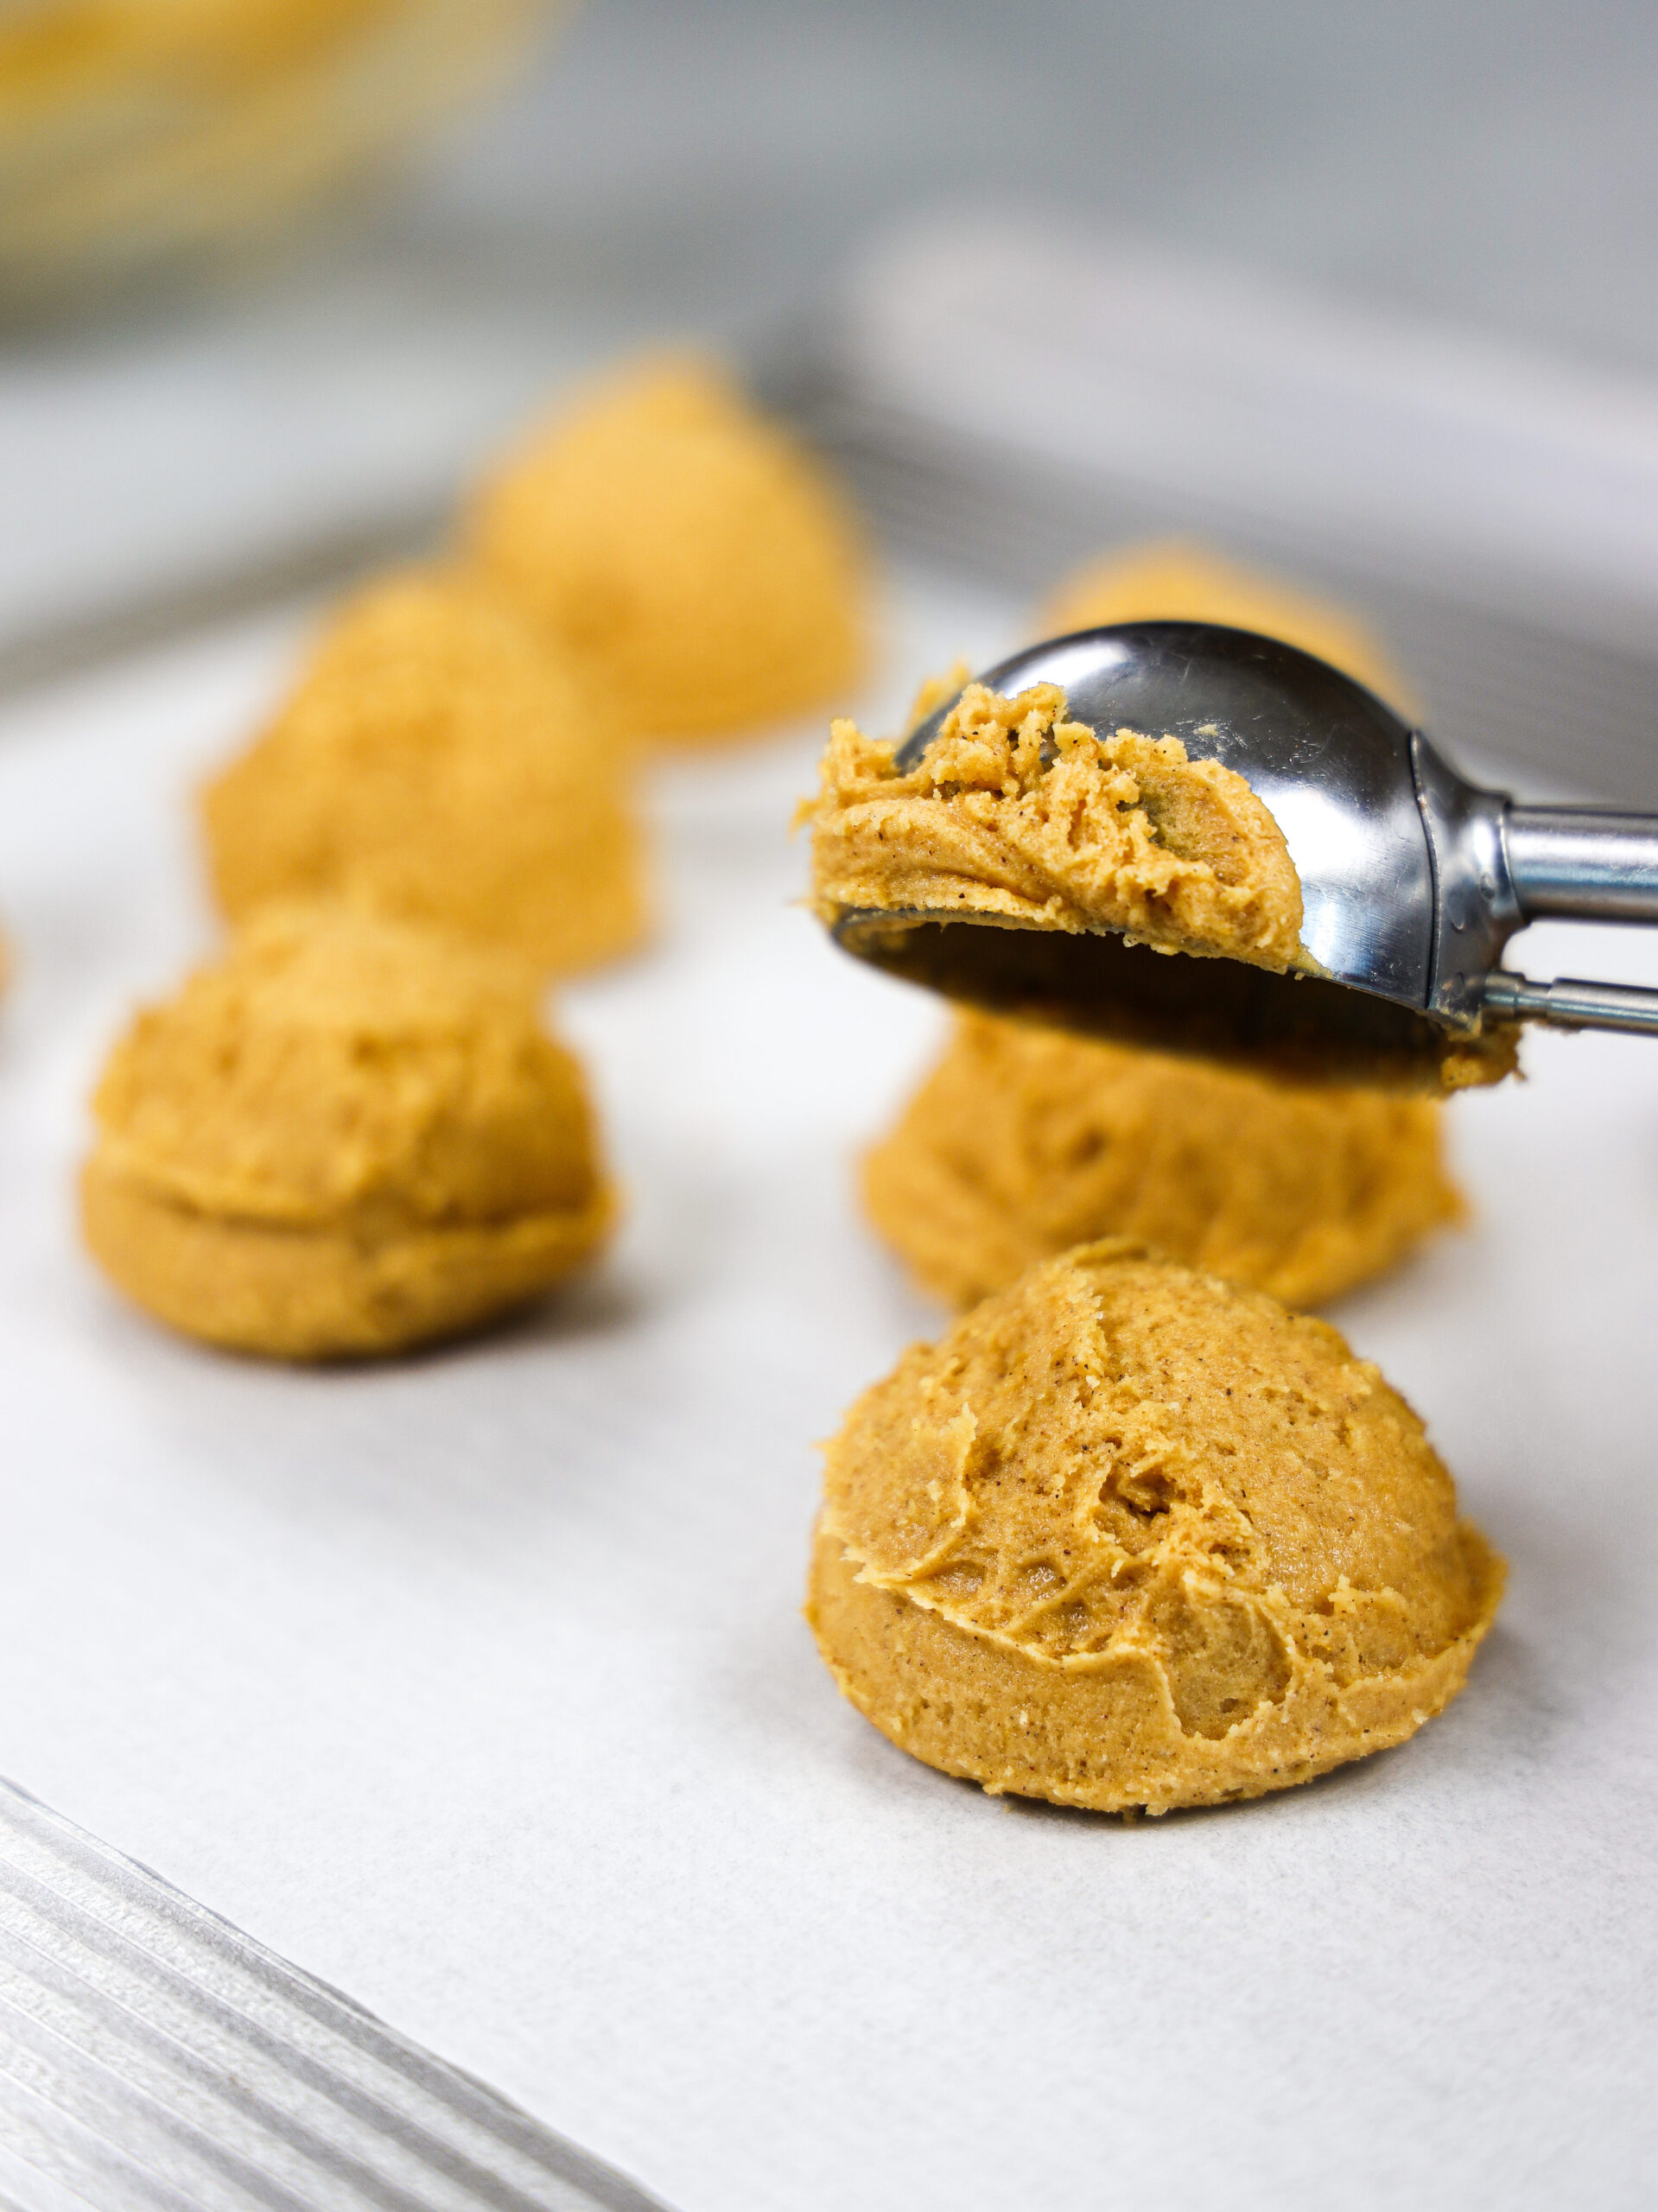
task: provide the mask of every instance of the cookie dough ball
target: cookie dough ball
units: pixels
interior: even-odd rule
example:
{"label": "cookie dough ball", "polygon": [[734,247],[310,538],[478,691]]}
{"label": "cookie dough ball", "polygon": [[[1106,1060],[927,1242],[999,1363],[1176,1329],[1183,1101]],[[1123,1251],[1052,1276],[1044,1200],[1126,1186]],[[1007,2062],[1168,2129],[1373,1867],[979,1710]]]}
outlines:
{"label": "cookie dough ball", "polygon": [[962,1318],[937,1345],[918,1345],[854,1406],[829,1451],[807,1616],[842,1691],[892,1741],[931,1764],[1001,1791],[1110,1811],[1214,1803],[1284,1788],[1407,1738],[1458,1692],[1498,1602],[1503,1570],[1476,1530],[1458,1517],[1454,1485],[1408,1405],[1327,1325],[1121,1241],[1103,1241],[1037,1267]]}
{"label": "cookie dough ball", "polygon": [[1039,613],[1037,635],[1050,636],[1096,626],[1147,620],[1182,620],[1213,623],[1277,638],[1331,664],[1395,705],[1407,702],[1408,688],[1377,640],[1344,609],[1279,583],[1276,579],[1227,563],[1200,546],[1176,539],[1139,544],[1083,566],[1064,579]]}
{"label": "cookie dough ball", "polygon": [[862,1189],[869,1217],[928,1291],[950,1305],[967,1306],[1071,1244],[1111,1234],[1140,1237],[1188,1265],[1267,1290],[1293,1306],[1319,1304],[1389,1268],[1432,1229],[1459,1218],[1464,1206],[1443,1166],[1442,1109],[1434,1101],[1357,1088],[1298,1084],[968,1013],[893,1130],[865,1159]]}
{"label": "cookie dough ball", "polygon": [[648,361],[594,389],[511,454],[476,498],[469,532],[478,560],[563,647],[578,654],[653,736],[690,742],[720,739],[830,701],[855,678],[864,653],[864,563],[849,511],[818,463],[783,428],[755,411],[715,368],[693,359]]}
{"label": "cookie dough ball", "polygon": [[223,911],[236,922],[270,900],[340,897],[394,916],[432,921],[510,946],[549,973],[568,972],[615,956],[638,944],[648,924],[641,832],[632,799],[629,723],[607,695],[581,683],[510,606],[476,582],[435,570],[396,575],[362,590],[332,620],[292,696],[261,738],[204,790],[202,805],[213,886]]}
{"label": "cookie dough ball", "polygon": [[98,1137],[80,1185],[85,1238],[105,1272],[138,1304],[182,1332],[242,1351],[302,1361],[382,1352],[461,1331],[536,1295],[592,1255],[615,1215],[579,1065],[539,1024],[536,973],[505,954],[429,928],[340,909],[268,909],[170,1002],[143,1012],[111,1054],[93,1101]]}

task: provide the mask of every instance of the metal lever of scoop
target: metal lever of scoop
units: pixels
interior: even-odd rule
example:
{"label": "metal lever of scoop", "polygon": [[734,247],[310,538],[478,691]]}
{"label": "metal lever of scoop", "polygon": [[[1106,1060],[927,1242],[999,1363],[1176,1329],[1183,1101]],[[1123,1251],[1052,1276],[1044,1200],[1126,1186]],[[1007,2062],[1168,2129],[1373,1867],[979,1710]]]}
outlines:
{"label": "metal lever of scoop", "polygon": [[1501,969],[1485,976],[1482,994],[1483,1011],[1498,1019],[1537,1022],[1565,1030],[1592,1029],[1658,1036],[1658,990],[1567,978],[1541,983]]}

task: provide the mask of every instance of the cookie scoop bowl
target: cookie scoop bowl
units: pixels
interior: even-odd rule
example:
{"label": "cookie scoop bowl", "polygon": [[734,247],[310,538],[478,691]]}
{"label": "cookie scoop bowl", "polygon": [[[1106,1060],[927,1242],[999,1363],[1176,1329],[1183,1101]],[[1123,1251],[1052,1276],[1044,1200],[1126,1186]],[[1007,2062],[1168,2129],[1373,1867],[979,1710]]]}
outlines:
{"label": "cookie scoop bowl", "polygon": [[[1345,1078],[1453,1089],[1509,1071],[1518,1020],[1658,1033],[1658,992],[1573,982],[1537,986],[1497,965],[1509,936],[1543,916],[1658,921],[1658,818],[1576,809],[1531,809],[1468,784],[1382,699],[1310,653],[1252,632],[1191,622],[1141,622],[1105,626],[1033,645],[985,673],[984,690],[1020,699],[1044,684],[1060,688],[1071,716],[1104,738],[1128,730],[1177,740],[1191,762],[1214,762],[1242,779],[1280,833],[1301,887],[1300,957],[1291,963],[1242,963],[1227,947],[1193,942],[1177,950],[1200,959],[1158,963],[1123,946],[1121,925],[1108,918],[995,914],[942,879],[921,899],[820,908],[839,943],[856,957],[971,1003],[1133,1041],[1307,1072],[1322,1053]],[[959,719],[960,694],[920,721],[893,759],[894,776],[912,776]]]}

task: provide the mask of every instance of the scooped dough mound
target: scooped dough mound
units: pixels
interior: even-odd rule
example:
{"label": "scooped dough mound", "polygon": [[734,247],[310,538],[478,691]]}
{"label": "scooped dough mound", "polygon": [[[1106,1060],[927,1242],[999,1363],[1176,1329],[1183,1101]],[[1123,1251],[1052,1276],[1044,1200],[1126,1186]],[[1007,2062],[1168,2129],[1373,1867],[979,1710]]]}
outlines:
{"label": "scooped dough mound", "polygon": [[295,692],[264,735],[203,791],[203,810],[214,886],[221,907],[235,921],[269,900],[340,896],[391,915],[433,921],[511,946],[550,973],[569,971],[614,956],[638,943],[648,924],[640,830],[632,800],[629,723],[607,695],[579,680],[506,602],[474,582],[435,571],[397,575],[363,590],[334,619]]}
{"label": "scooped dough mound", "polygon": [[[969,683],[914,766],[901,768],[902,747],[837,720],[821,764],[819,791],[797,817],[811,824],[814,908],[841,944],[882,969],[982,1009],[1294,1081],[1361,1084],[1434,1095],[1501,1080],[1515,1068],[1518,1025],[1492,1021],[1467,1033],[1324,976],[1301,944],[1302,891],[1286,841],[1268,810],[1241,775],[1213,760],[1191,760],[1180,740],[1121,729],[1105,738],[1070,717],[1064,690],[1042,683],[1009,698]],[[924,686],[911,728],[956,696],[956,679]]]}
{"label": "scooped dough mound", "polygon": [[1344,609],[1279,583],[1276,579],[1226,563],[1204,548],[1178,539],[1139,544],[1085,565],[1064,579],[1038,615],[1037,635],[1046,638],[1097,626],[1148,620],[1180,620],[1213,623],[1274,637],[1324,659],[1395,705],[1408,700],[1407,683],[1369,631]]}
{"label": "scooped dough mound", "polygon": [[539,1024],[536,972],[511,957],[429,928],[337,908],[270,908],[256,918],[219,962],[197,972],[172,1001],[142,1012],[111,1056],[93,1101],[98,1139],[82,1177],[83,1219],[88,1246],[113,1280],[139,1304],[183,1332],[247,1351],[302,1360],[384,1351],[462,1329],[543,1291],[597,1249],[616,1211],[596,1155],[595,1131],[579,1065]]}
{"label": "scooped dough mound", "polygon": [[1281,1789],[1408,1737],[1458,1691],[1500,1596],[1502,1567],[1457,1510],[1453,1484],[1409,1408],[1331,1327],[1115,1239],[1083,1247],[1032,1269],[960,1319],[937,1345],[918,1345],[854,1405],[829,1452],[807,1611],[822,1651],[845,1694],[895,1743],[932,1765],[1005,1791],[1106,1810],[1212,1803]]}
{"label": "scooped dough mound", "polygon": [[864,1200],[873,1224],[935,1296],[964,1306],[1074,1243],[1112,1234],[1143,1238],[1185,1264],[1267,1290],[1293,1306],[1315,1306],[1388,1268],[1431,1230],[1460,1217],[1463,1205],[1442,1164],[1442,1109],[1428,1099],[1328,1084],[1300,1085],[976,1014],[962,1014],[937,1065],[863,1166]]}
{"label": "scooped dough mound", "polygon": [[1122,730],[1103,737],[1069,717],[1064,690],[1041,683],[1010,698],[971,683],[915,767],[900,772],[893,741],[867,739],[850,720],[834,722],[812,810],[815,906],[831,927],[849,912],[920,912],[1076,934],[1105,928],[1160,949],[1226,957],[1281,972],[1302,960],[1300,886],[1282,833],[1243,778],[1214,760],[1191,761],[1180,740]]}
{"label": "scooped dough mound", "polygon": [[757,412],[712,365],[689,359],[655,359],[603,383],[534,434],[480,489],[469,532],[477,558],[562,645],[581,657],[652,735],[686,741],[718,740],[830,701],[854,679],[864,655],[864,559],[848,508],[816,461],[780,426]]}

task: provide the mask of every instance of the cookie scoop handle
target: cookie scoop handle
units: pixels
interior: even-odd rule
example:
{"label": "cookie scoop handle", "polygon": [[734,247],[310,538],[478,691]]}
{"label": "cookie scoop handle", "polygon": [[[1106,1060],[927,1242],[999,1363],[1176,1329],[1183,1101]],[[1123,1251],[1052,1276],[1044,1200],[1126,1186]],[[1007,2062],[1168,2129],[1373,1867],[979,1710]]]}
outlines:
{"label": "cookie scoop handle", "polygon": [[[1658,924],[1658,817],[1596,809],[1520,805],[1509,801],[1502,809],[1502,845],[1513,903],[1510,912],[1520,925],[1548,918],[1631,924]],[[1570,1030],[1588,1029],[1658,1036],[1658,990],[1568,977],[1541,983],[1498,968],[1483,977],[1479,997],[1485,1014]]]}
{"label": "cookie scoop handle", "polygon": [[1658,817],[1595,809],[1510,805],[1504,813],[1503,838],[1513,891],[1525,921],[1554,918],[1658,924]]}

